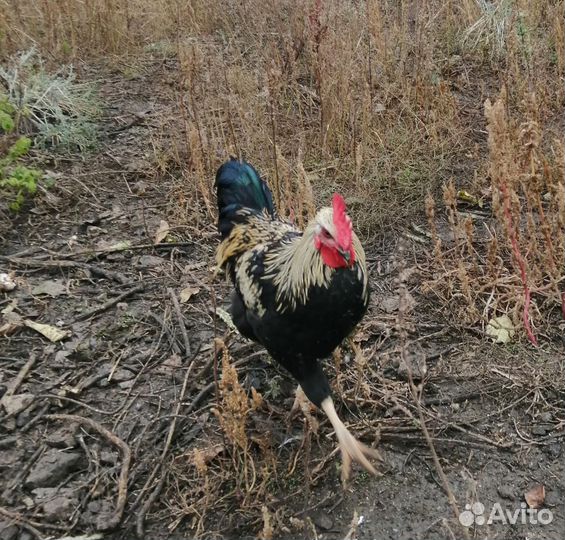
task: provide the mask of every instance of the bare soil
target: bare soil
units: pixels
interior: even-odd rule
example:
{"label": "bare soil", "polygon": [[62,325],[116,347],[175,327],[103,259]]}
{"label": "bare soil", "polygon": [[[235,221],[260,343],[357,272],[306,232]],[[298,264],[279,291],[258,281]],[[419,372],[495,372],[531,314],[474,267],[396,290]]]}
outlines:
{"label": "bare soil", "polygon": [[[127,79],[119,70],[90,74],[100,80],[107,115],[101,125],[101,145],[94,154],[42,163],[57,176],[56,186],[15,219],[0,253],[0,272],[13,272],[18,289],[0,295],[0,310],[67,331],[66,337],[54,343],[31,328],[23,327],[0,339],[0,397],[7,393],[14,412],[0,411],[0,539],[54,538],[103,531],[104,538],[133,539],[141,512],[145,512],[144,537],[155,539],[194,537],[196,522],[188,472],[192,448],[221,448],[209,461],[222,460],[226,483],[240,472],[230,469],[229,450],[212,409],[216,406],[214,337],[225,338],[245,389],[257,388],[267,404],[253,413],[248,422],[249,433],[267,434],[280,471],[263,502],[275,519],[276,536],[289,538],[432,539],[464,538],[419,419],[418,407],[400,360],[402,347],[410,346],[411,373],[424,375],[419,383],[421,410],[438,459],[460,511],[477,500],[485,506],[485,517],[498,502],[504,510],[522,510],[525,493],[538,484],[546,488],[542,507],[553,514],[549,524],[509,523],[476,524],[467,529],[470,539],[562,539],[565,528],[565,359],[563,337],[547,338],[537,350],[516,341],[506,346],[491,344],[478,329],[464,329],[419,293],[418,267],[426,262],[425,249],[398,233],[367,244],[373,294],[369,312],[355,341],[366,359],[362,378],[347,375],[361,368],[347,347],[343,347],[340,370],[328,362],[342,415],[365,442],[378,444],[384,460],[377,479],[358,471],[345,491],[339,481],[339,455],[328,458],[336,446],[328,423],[315,413],[321,425],[315,434],[301,416],[288,419],[294,386],[288,375],[270,364],[266,353],[232,332],[215,313],[214,306],[224,307],[230,288],[222,278],[212,279],[216,241],[214,223],[171,227],[172,242],[151,245],[161,220],[173,223],[172,176],[154,174],[151,141],[167,136],[166,127],[176,119],[172,65],[148,62]],[[203,536],[220,538],[253,537],[265,530],[260,503],[256,512],[239,512],[238,494],[213,502],[205,509]],[[401,319],[401,271],[411,274],[406,282],[413,304]],[[181,320],[172,301],[190,286],[193,295],[181,305]],[[132,455],[126,478],[121,440]],[[119,512],[119,487],[126,499],[123,514]],[[48,415],[74,415],[88,420],[58,419]],[[19,374],[24,375],[16,390],[10,391]],[[105,530],[114,518],[119,523],[111,531]],[[356,388],[351,381],[364,381],[364,389]],[[29,372],[21,372],[32,357]]]}

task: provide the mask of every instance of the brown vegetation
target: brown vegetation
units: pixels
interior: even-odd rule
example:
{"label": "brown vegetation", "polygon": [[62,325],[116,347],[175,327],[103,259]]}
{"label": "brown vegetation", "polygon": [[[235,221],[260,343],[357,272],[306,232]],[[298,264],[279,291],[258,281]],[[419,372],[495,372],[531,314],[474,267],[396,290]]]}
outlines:
{"label": "brown vegetation", "polygon": [[[0,0],[0,59],[35,45],[48,64],[93,62],[109,64],[126,78],[134,74],[142,58],[175,63],[170,100],[176,104],[176,118],[164,118],[152,141],[151,180],[166,185],[172,218],[194,238],[206,240],[212,234],[215,215],[213,184],[216,168],[229,154],[249,158],[269,180],[281,213],[301,224],[337,189],[345,194],[364,244],[388,243],[394,232],[410,232],[413,225],[427,224],[430,233],[420,238],[430,253],[418,253],[419,284],[431,307],[457,327],[478,331],[494,316],[507,313],[532,344],[552,342],[558,334],[561,317],[565,317],[565,204],[563,124],[565,51],[564,0],[481,0],[411,1],[272,0],[268,1],[172,0],[44,0],[36,1]],[[285,516],[286,500],[317,483],[327,460],[308,465],[315,429],[306,421],[300,446],[282,454],[261,430],[257,410],[284,420],[256,391],[249,398],[227,349],[221,345],[218,357],[222,365],[213,412],[218,421],[216,434],[199,447],[171,455],[160,518],[165,514],[171,531],[185,521],[196,536],[213,530],[216,516],[237,508],[217,529],[240,527],[270,539],[275,532],[294,533],[314,527],[309,520]],[[343,354],[335,356],[334,383],[345,401],[364,411],[384,405],[404,412],[402,437],[410,437],[421,410],[414,405],[404,382],[384,380],[371,365],[377,346],[360,339],[351,346],[355,357],[346,365]],[[541,385],[520,372],[518,388],[527,396]],[[361,415],[357,428],[373,433],[379,421]],[[430,415],[438,438],[446,426]],[[295,470],[301,470],[301,485],[293,485]]]}

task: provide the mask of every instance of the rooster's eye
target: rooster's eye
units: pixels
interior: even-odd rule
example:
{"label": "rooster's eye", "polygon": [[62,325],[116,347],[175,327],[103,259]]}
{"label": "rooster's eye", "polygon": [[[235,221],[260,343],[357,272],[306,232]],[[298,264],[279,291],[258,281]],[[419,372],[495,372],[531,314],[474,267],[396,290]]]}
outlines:
{"label": "rooster's eye", "polygon": [[322,234],[325,238],[329,239],[333,238],[332,237],[328,230],[324,228],[322,230]]}

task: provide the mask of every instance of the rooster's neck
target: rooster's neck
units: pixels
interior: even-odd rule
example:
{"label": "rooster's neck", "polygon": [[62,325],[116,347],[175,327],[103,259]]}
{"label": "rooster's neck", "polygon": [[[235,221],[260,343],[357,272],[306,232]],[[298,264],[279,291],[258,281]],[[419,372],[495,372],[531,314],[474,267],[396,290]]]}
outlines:
{"label": "rooster's neck", "polygon": [[314,228],[307,228],[302,236],[294,238],[291,242],[285,244],[275,253],[268,254],[266,262],[266,276],[272,278],[277,290],[277,305],[280,310],[293,309],[298,305],[306,303],[312,287],[329,287],[335,270],[324,263],[322,256],[314,243]]}

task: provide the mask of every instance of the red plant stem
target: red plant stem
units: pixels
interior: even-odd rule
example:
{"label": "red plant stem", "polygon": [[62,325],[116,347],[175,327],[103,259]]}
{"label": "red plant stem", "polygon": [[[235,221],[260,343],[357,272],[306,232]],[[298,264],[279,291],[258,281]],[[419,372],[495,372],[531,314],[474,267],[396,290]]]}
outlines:
{"label": "red plant stem", "polygon": [[504,215],[507,222],[508,232],[511,242],[513,253],[520,270],[520,276],[524,290],[524,297],[523,320],[525,329],[529,340],[534,346],[538,346],[537,338],[533,333],[530,322],[529,311],[531,293],[527,281],[526,266],[519,247],[513,224],[513,220],[510,208],[510,198],[508,192],[507,186],[505,182],[501,182],[500,187],[503,196],[504,204]]}

